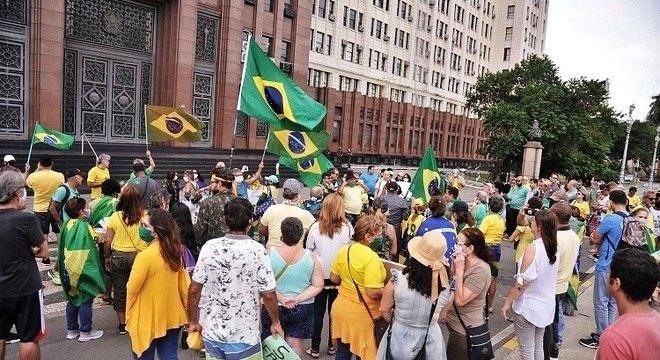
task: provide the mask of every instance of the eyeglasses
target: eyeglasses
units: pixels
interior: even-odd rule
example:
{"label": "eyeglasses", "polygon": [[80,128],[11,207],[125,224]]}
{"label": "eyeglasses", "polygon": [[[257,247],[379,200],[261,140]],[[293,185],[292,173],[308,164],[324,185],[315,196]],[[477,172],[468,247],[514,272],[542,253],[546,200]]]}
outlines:
{"label": "eyeglasses", "polygon": [[657,199],[654,197],[644,197],[644,199],[653,200]]}

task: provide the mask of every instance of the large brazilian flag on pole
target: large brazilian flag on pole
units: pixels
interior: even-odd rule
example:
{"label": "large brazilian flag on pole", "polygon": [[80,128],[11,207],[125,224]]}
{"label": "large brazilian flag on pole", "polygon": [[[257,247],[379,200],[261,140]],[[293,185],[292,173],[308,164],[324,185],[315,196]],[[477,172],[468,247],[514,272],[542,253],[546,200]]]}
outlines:
{"label": "large brazilian flag on pole", "polygon": [[237,109],[251,116],[275,126],[310,131],[317,131],[323,128],[323,119],[326,114],[326,107],[310,97],[285,73],[279,69],[261,49],[254,40],[250,37]]}
{"label": "large brazilian flag on pole", "polygon": [[318,185],[321,181],[322,175],[333,167],[332,163],[326,156],[321,153],[317,157],[310,159],[298,162],[289,157],[284,156],[280,156],[279,163],[291,169],[298,171],[300,177],[302,181],[306,186],[311,187]]}
{"label": "large brazilian flag on pole", "polygon": [[272,128],[268,137],[267,150],[274,154],[290,158],[298,162],[308,159],[314,158],[326,149],[329,136],[328,132],[324,130],[317,132],[309,132],[287,129],[278,129]]}
{"label": "large brazilian flag on pole", "polygon": [[50,146],[60,150],[68,150],[71,146],[74,141],[74,137],[73,136],[44,127],[38,123],[35,126],[33,135],[32,140],[32,144],[43,143]]}
{"label": "large brazilian flag on pole", "polygon": [[102,266],[97,247],[95,243],[93,229],[86,221],[78,219],[71,219],[63,226],[58,252],[59,252],[58,261],[64,293],[68,300],[72,301],[74,305],[79,306],[106,290],[102,274]]}
{"label": "large brazilian flag on pole", "polygon": [[415,198],[419,198],[426,203],[430,200],[432,195],[441,192],[441,193],[446,191],[446,182],[443,176],[439,174],[436,160],[433,149],[430,145],[426,150],[424,155],[420,162],[418,169],[411,183],[410,191]]}

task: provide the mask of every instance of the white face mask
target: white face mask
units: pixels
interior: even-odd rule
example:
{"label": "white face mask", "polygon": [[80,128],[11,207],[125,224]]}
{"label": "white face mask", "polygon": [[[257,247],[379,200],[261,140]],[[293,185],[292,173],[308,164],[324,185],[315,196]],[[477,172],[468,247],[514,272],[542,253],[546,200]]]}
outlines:
{"label": "white face mask", "polygon": [[176,174],[173,178],[173,181],[177,181],[178,180],[178,176]]}
{"label": "white face mask", "polygon": [[243,182],[244,178],[243,176],[236,176],[235,179],[237,183],[239,183]]}
{"label": "white face mask", "polygon": [[184,176],[183,178],[184,182],[187,182],[191,179],[187,176]]}
{"label": "white face mask", "polygon": [[193,177],[195,179],[199,178],[198,177],[198,174],[194,174]]}

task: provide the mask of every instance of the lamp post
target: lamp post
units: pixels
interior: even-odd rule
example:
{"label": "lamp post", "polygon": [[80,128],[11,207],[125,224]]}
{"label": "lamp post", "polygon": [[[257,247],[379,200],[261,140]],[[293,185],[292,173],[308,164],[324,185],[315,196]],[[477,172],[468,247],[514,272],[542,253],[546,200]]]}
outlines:
{"label": "lamp post", "polygon": [[630,134],[632,126],[635,121],[632,117],[632,114],[635,108],[635,104],[631,104],[629,108],[629,115],[626,121],[627,125],[628,124],[625,144],[623,156],[620,173],[619,180],[619,184],[623,184],[624,180],[626,160],[627,160],[627,154]]}
{"label": "lamp post", "polygon": [[649,182],[648,189],[652,191],[656,167],[656,158],[657,154],[658,144],[660,141],[660,126],[658,126],[656,130],[655,143],[653,157],[653,159],[651,167],[651,173],[649,178]]}

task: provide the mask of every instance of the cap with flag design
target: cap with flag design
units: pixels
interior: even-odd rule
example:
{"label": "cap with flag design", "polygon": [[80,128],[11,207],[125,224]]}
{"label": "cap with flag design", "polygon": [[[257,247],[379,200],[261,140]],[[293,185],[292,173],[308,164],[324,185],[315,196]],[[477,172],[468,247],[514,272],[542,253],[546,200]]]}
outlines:
{"label": "cap with flag design", "polygon": [[328,132],[324,130],[319,132],[308,132],[286,129],[279,130],[271,130],[267,146],[268,151],[277,155],[288,157],[296,161],[300,161],[315,157],[326,148],[329,136]]}
{"label": "cap with flag design", "polygon": [[446,191],[446,181],[438,172],[436,159],[432,147],[428,147],[421,161],[418,169],[411,183],[410,190],[413,196],[422,200],[427,204],[432,196]]}
{"label": "cap with flag design", "polygon": [[150,105],[146,107],[148,128],[147,127],[149,141],[159,142],[160,141],[173,141],[189,143],[190,142],[197,142],[202,140],[201,130],[205,127],[205,124],[192,115],[183,110],[170,107]]}
{"label": "cap with flag design", "polygon": [[279,69],[261,49],[254,40],[250,38],[242,81],[241,95],[236,109],[265,122],[278,126],[285,122],[288,128],[295,128],[301,130],[315,131],[323,128],[322,120],[326,114],[325,106],[308,96],[298,85],[294,83],[288,75]]}
{"label": "cap with flag design", "polygon": [[299,162],[285,156],[280,156],[279,162],[284,166],[297,171],[302,181],[306,186],[311,187],[319,184],[322,178],[322,174],[334,167],[332,163],[324,154],[320,154],[315,158],[309,159]]}
{"label": "cap with flag design", "polygon": [[74,141],[74,137],[70,135],[47,128],[37,123],[35,126],[32,141],[33,144],[42,143],[61,150],[66,150],[70,148]]}

